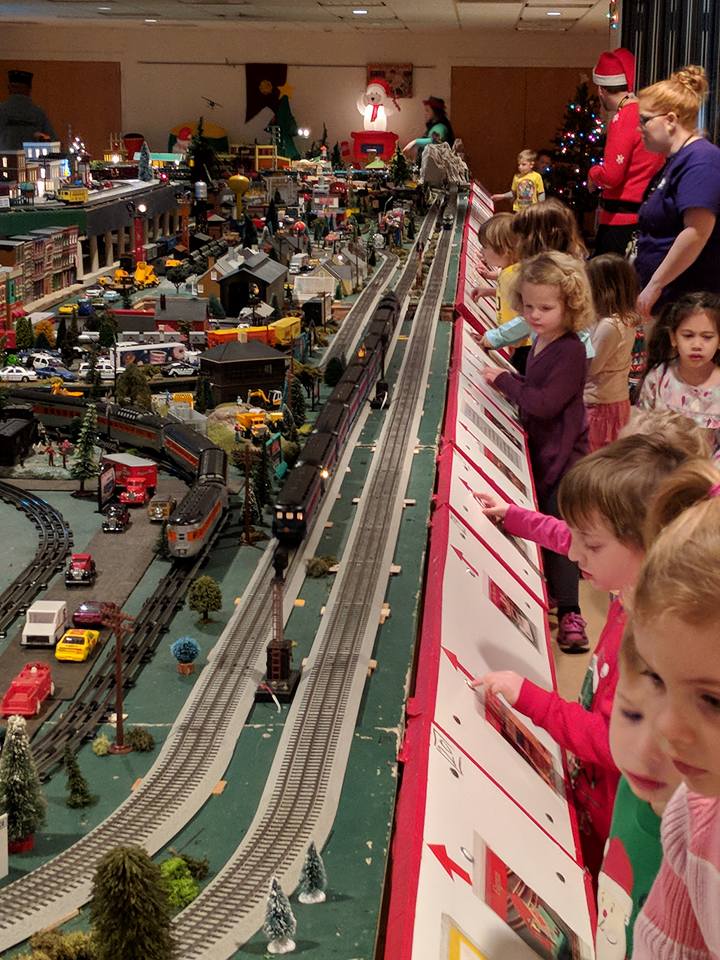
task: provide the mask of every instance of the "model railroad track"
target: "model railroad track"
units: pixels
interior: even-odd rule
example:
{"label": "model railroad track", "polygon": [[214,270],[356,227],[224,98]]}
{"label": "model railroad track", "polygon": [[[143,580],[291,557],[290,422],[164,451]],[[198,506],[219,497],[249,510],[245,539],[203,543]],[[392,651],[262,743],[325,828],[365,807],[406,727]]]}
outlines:
{"label": "model railroad track", "polygon": [[[103,660],[83,688],[80,695],[62,715],[62,721],[40,737],[33,739],[33,752],[41,779],[47,779],[62,762],[64,750],[68,746],[77,751],[84,740],[93,737],[98,727],[114,708],[115,686],[115,653],[114,642],[108,646]],[[123,644],[123,686],[126,691],[134,686],[144,666],[152,657],[163,635],[169,628],[171,621],[184,604],[184,597],[199,569],[222,532],[221,524],[205,548],[191,564],[175,562],[154,592],[144,603],[136,619],[132,633],[128,634]]]}
{"label": "model railroad track", "polygon": [[[117,844],[140,844],[152,855],[168,843],[201,808],[230,763],[236,744],[254,700],[257,686],[263,675],[271,614],[270,552],[267,551],[235,612],[188,697],[156,761],[139,786],[108,818],[62,853],[0,891],[0,952],[27,938],[40,929],[59,922],[90,899],[94,871],[101,856]],[[416,271],[412,259],[404,268],[409,291]],[[440,224],[442,214],[434,208],[429,215]],[[210,952],[214,960],[219,960],[220,954]]]}
{"label": "model railroad track", "polygon": [[[215,879],[175,921],[174,930],[183,960],[221,960],[232,955],[261,925],[271,878],[276,875],[289,890],[295,887],[310,840],[321,846],[332,828],[377,627],[377,617],[385,590],[402,510],[402,498],[409,476],[436,322],[441,304],[453,232],[442,231],[403,365],[365,489],[323,621],[291,709],[257,813],[239,847]],[[452,196],[447,213],[457,217],[457,195]]]}
{"label": "model railroad track", "polygon": [[40,591],[46,588],[51,576],[63,567],[63,561],[73,544],[72,532],[60,512],[39,497],[7,483],[0,482],[0,499],[26,514],[36,527],[39,541],[35,556],[9,587],[0,594],[0,637],[5,637],[8,628],[20,613],[25,611]]}

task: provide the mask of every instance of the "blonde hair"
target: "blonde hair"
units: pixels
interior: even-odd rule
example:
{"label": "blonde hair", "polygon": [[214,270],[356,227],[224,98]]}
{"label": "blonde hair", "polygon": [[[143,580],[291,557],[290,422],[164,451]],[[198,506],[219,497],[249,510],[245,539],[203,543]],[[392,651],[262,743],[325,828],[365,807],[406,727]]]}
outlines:
{"label": "blonde hair", "polygon": [[587,251],[580,234],[577,221],[573,212],[557,198],[552,197],[541,203],[534,204],[520,211],[515,215],[512,227],[518,238],[518,259],[523,260],[549,250],[554,250],[569,254],[580,259],[586,258]]}
{"label": "blonde hair", "polygon": [[662,436],[649,436],[637,433],[618,440],[587,456],[574,465],[562,479],[558,493],[559,512],[567,522],[577,528],[602,520],[620,543],[644,550],[648,504],[663,481],[688,459],[689,453],[680,446],[673,446]]}
{"label": "blonde hair", "polygon": [[679,413],[664,409],[642,410],[638,408],[632,408],[630,420],[619,432],[618,439],[634,435],[645,435],[661,438],[670,446],[682,451],[688,459],[709,459],[712,453],[712,444],[707,430],[701,427],[693,420]]}
{"label": "blonde hair", "polygon": [[637,274],[632,264],[618,254],[609,253],[597,256],[587,262],[586,268],[598,319],[608,317],[617,317],[625,326],[637,326],[641,320],[636,310],[636,303],[640,290]]}
{"label": "blonde hair", "polygon": [[503,256],[510,256],[516,261],[517,254],[518,238],[512,227],[514,217],[512,213],[503,212],[496,214],[481,224],[478,230],[478,239],[483,247],[488,247]]}
{"label": "blonde hair", "polygon": [[512,287],[512,304],[520,313],[523,307],[521,292],[523,283],[557,286],[564,304],[564,326],[569,331],[575,332],[590,325],[594,319],[592,296],[585,271],[583,262],[568,254],[555,251],[548,251],[521,262]]}
{"label": "blonde hair", "polygon": [[638,99],[646,102],[653,113],[674,113],[681,125],[689,129],[697,126],[698,115],[701,107],[708,95],[709,87],[706,72],[702,66],[688,65],[674,72],[668,79],[660,81],[641,90],[638,94]]}
{"label": "blonde hair", "polygon": [[633,603],[634,622],[647,623],[668,614],[686,623],[697,626],[716,620],[720,586],[720,471],[708,460],[694,460],[684,464],[662,484],[651,506],[646,527],[648,553],[637,583]]}
{"label": "blonde hair", "polygon": [[534,164],[537,158],[537,154],[534,150],[528,149],[523,149],[518,155],[518,163],[525,161],[530,162]]}

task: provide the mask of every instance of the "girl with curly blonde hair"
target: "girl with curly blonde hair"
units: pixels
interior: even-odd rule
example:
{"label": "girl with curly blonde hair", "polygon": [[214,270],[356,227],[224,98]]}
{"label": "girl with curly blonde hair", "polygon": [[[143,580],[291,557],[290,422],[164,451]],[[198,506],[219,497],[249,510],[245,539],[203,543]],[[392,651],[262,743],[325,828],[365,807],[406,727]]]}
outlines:
{"label": "girl with curly blonde hair", "polygon": [[[557,491],[562,477],[589,450],[583,394],[586,377],[586,353],[577,333],[594,321],[593,300],[583,263],[567,253],[546,252],[523,261],[518,271],[514,291],[515,302],[535,336],[524,376],[489,367],[484,370],[484,379],[518,406],[527,435],[540,511],[558,517]],[[565,650],[587,650],[587,638],[578,603],[579,572],[577,565],[564,556],[546,550],[545,567],[549,588],[558,605],[558,643]]]}

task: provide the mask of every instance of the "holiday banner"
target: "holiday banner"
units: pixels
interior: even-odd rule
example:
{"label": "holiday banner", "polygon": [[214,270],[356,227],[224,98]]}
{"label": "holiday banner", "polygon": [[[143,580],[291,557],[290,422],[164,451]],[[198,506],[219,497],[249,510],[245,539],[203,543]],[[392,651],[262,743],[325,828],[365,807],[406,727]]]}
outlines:
{"label": "holiday banner", "polygon": [[275,111],[281,96],[287,91],[280,89],[285,87],[287,76],[287,64],[267,63],[246,63],[245,67],[246,79],[246,110],[245,123],[249,122],[262,110],[267,107]]}

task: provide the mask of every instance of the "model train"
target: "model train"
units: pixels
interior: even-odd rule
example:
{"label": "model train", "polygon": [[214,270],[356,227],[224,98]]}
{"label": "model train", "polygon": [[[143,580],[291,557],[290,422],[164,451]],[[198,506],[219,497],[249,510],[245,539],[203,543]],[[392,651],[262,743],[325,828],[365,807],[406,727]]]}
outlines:
{"label": "model train", "polygon": [[383,296],[374,313],[366,334],[353,360],[347,367],[317,420],[314,430],[304,447],[297,465],[288,476],[275,504],[273,523],[273,533],[281,543],[294,547],[304,538],[309,524],[325,491],[326,481],[332,473],[354,423],[377,380],[384,375],[384,363],[388,345],[398,324],[402,305],[394,292]]}
{"label": "model train", "polygon": [[[171,555],[180,558],[193,557],[203,549],[227,509],[227,455],[222,449],[188,426],[139,408],[121,406],[103,401],[96,401],[98,433],[108,440],[166,456],[186,480],[195,484],[170,517],[168,523],[168,544]],[[73,421],[83,416],[86,408],[82,398],[53,395],[41,390],[25,390],[21,396],[32,405],[35,415],[47,427],[67,430]]]}

